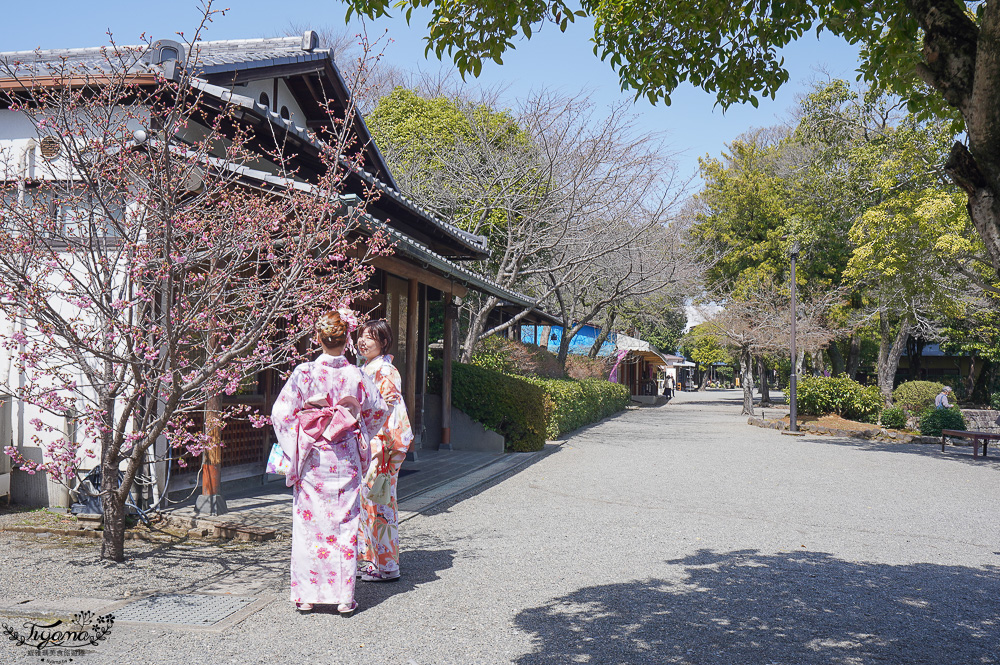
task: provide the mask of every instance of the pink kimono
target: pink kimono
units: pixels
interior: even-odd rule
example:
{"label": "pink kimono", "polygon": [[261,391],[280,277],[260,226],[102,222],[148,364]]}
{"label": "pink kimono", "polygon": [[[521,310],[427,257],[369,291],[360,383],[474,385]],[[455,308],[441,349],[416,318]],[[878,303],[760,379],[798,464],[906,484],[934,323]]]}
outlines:
{"label": "pink kimono", "polygon": [[[370,378],[343,357],[323,354],[315,361],[297,366],[273,406],[271,419],[280,445],[290,459],[300,462],[301,476],[293,483],[293,526],[291,564],[291,601],[298,603],[325,604],[350,604],[353,600],[357,561],[357,538],[360,510],[360,488],[370,457],[369,446],[371,438],[383,427],[391,411]],[[358,431],[331,441],[322,438],[314,439],[305,432],[299,432],[297,414],[306,408],[306,402],[318,395],[325,395],[331,405],[348,396],[354,396],[361,405]]]}

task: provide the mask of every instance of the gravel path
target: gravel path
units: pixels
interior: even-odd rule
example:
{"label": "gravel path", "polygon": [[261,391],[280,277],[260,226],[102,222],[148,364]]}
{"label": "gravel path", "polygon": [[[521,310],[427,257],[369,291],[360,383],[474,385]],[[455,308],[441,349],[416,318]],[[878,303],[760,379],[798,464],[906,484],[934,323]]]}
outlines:
{"label": "gravel path", "polygon": [[[164,630],[160,627],[115,626],[109,640],[73,663],[207,663],[479,663],[631,665],[637,663],[731,664],[1000,663],[1000,538],[995,501],[1000,473],[1000,459],[972,462],[970,448],[941,449],[913,444],[876,444],[819,437],[798,438],[748,426],[739,415],[739,392],[681,393],[665,407],[637,409],[577,433],[556,452],[515,475],[447,507],[403,524],[403,581],[390,585],[360,585],[361,611],[348,620],[331,614],[296,615],[287,601],[287,540],[252,546],[172,548],[130,543],[131,560],[120,567],[97,563],[93,544],[0,534],[0,597],[58,598],[67,595],[117,599],[152,589],[276,595],[278,599],[224,633]],[[25,648],[2,645],[0,662],[39,663]]]}

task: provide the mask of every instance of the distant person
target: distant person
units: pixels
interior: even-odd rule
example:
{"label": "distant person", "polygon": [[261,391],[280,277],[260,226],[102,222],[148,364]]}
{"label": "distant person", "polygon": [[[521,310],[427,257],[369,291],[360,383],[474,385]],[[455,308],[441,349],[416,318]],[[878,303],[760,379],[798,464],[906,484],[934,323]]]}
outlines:
{"label": "distant person", "polygon": [[947,409],[952,407],[949,401],[949,397],[953,391],[952,387],[945,386],[941,392],[935,397],[935,408],[940,409]]}

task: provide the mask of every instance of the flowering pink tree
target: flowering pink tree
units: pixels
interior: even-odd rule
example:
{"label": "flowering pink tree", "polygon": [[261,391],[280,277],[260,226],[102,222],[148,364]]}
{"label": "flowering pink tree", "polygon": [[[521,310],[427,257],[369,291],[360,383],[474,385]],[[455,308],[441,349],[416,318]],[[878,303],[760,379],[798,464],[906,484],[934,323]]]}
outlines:
{"label": "flowering pink tree", "polygon": [[[199,454],[218,439],[193,425],[209,404],[209,431],[236,417],[255,417],[244,408],[221,409],[219,395],[231,394],[257,372],[294,363],[318,313],[359,296],[371,270],[364,260],[388,250],[378,233],[361,233],[357,222],[367,200],[347,208],[340,195],[348,170],[358,166],[362,147],[352,143],[351,114],[330,113],[330,124],[322,134],[324,171],[308,186],[296,181],[281,148],[261,137],[262,127],[244,123],[234,106],[207,99],[192,83],[200,28],[189,43],[188,60],[170,80],[140,62],[145,49],[107,47],[100,66],[78,71],[64,61],[27,77],[20,63],[2,63],[0,76],[20,82],[3,101],[31,121],[35,132],[28,165],[21,154],[2,155],[7,173],[0,187],[0,314],[13,332],[2,341],[20,380],[0,377],[9,393],[34,409],[32,440],[46,452],[44,462],[32,462],[10,447],[6,451],[23,470],[70,482],[87,456],[100,458],[105,526],[100,556],[117,561],[124,560],[125,504],[137,476],[154,459],[157,440],[166,441],[168,452]],[[276,166],[277,175],[252,178],[245,166],[264,158]],[[70,436],[59,423],[72,417],[77,436]]]}

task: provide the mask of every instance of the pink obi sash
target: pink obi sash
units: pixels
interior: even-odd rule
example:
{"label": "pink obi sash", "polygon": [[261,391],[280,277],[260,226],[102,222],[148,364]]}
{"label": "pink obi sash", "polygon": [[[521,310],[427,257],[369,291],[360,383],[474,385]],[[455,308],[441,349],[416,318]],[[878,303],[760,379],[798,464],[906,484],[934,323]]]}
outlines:
{"label": "pink obi sash", "polygon": [[363,475],[369,465],[371,457],[369,445],[360,434],[359,424],[348,408],[338,405],[319,408],[315,407],[301,410],[295,416],[298,422],[296,442],[296,448],[291,456],[291,468],[286,477],[286,485],[292,486],[298,482],[305,471],[304,467],[313,448],[328,448],[331,443],[349,442],[357,444],[362,465],[360,471]]}

